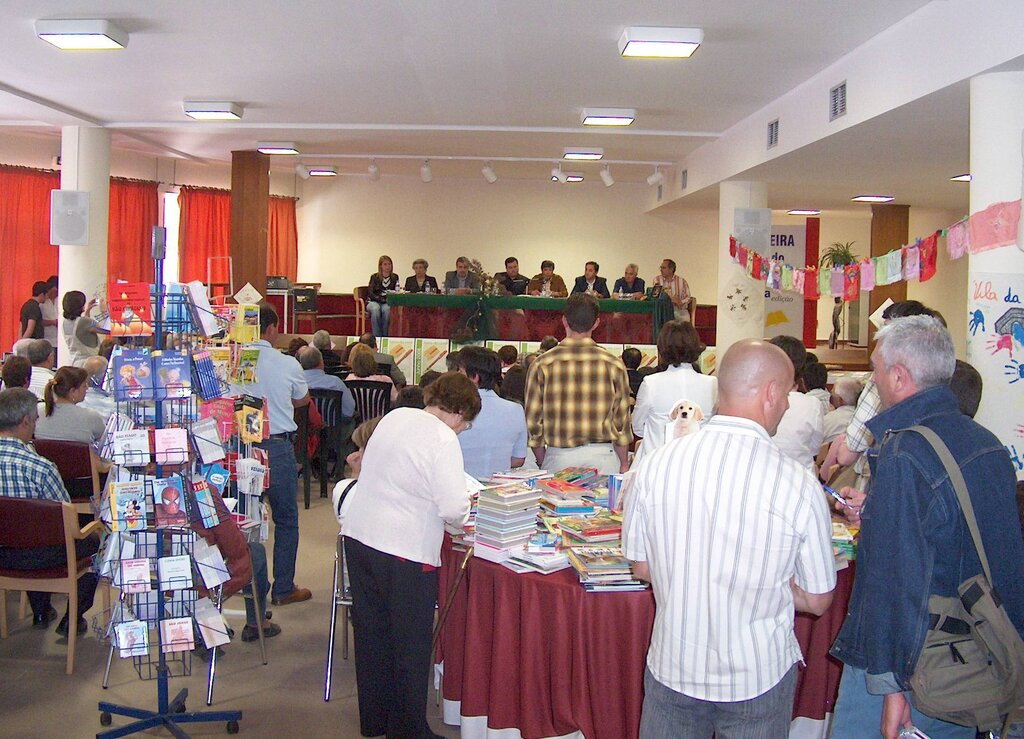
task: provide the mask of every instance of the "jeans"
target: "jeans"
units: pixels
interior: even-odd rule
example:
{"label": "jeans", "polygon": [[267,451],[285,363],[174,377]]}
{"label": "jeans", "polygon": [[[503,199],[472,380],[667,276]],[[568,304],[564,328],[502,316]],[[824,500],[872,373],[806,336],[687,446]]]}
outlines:
{"label": "jeans", "polygon": [[[0,549],[0,566],[22,570],[38,570],[66,565],[66,550],[64,546],[44,546],[42,547]],[[78,616],[82,616],[92,608],[98,578],[94,572],[90,572],[78,578]],[[34,616],[42,616],[51,605],[51,592],[28,591],[27,596]],[[100,539],[93,535],[84,539],[75,541],[76,558],[81,559],[97,554]]]}
{"label": "jeans", "polygon": [[258,445],[268,453],[270,474],[270,486],[264,493],[269,503],[274,524],[273,583],[272,594],[274,599],[286,598],[295,588],[294,582],[295,564],[299,539],[296,460],[292,442],[282,439],[268,439]]}
{"label": "jeans", "polygon": [[[868,694],[863,670],[846,665],[843,669],[832,727],[830,734],[831,739],[859,739],[863,737],[879,735],[883,706],[883,696]],[[912,720],[914,725],[932,739],[974,739],[976,733],[974,729],[960,726],[926,716],[912,707]]]}
{"label": "jeans", "polygon": [[[266,613],[267,598],[270,588],[266,550],[263,544],[250,542],[249,547],[253,571],[253,578],[257,587],[256,599],[258,603],[259,612],[263,621]],[[246,620],[247,625],[257,627],[257,607],[252,598],[245,598]],[[252,585],[248,584],[242,589],[246,595],[253,595]]]}
{"label": "jeans", "polygon": [[647,668],[644,675],[645,695],[642,711],[640,730],[640,739],[710,739],[713,733],[717,739],[775,739],[788,736],[792,715],[798,667],[794,664],[777,685],[761,695],[748,700],[735,702],[713,702],[696,699],[677,692],[658,682]]}
{"label": "jeans", "polygon": [[367,301],[366,306],[367,311],[370,315],[372,332],[375,337],[384,337],[388,336],[389,323],[390,317],[390,305],[369,301]]}

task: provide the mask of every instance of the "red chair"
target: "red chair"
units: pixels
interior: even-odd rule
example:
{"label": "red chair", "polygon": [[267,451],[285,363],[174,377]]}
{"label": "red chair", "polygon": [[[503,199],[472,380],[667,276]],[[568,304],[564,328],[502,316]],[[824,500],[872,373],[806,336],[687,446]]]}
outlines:
{"label": "red chair", "polygon": [[100,491],[99,462],[89,444],[82,442],[36,439],[33,443],[38,454],[54,462],[75,507],[79,513],[90,514],[94,513],[93,500],[98,504]]}
{"label": "red chair", "polygon": [[84,539],[101,528],[100,522],[94,520],[80,530],[78,523],[78,514],[73,504],[47,500],[14,498],[0,496],[0,547],[16,549],[46,546],[64,546],[68,562],[74,562],[76,566],[69,568],[67,564],[43,570],[19,570],[0,567],[0,639],[8,636],[6,590],[66,593],[68,597],[68,648],[66,673],[72,675],[77,638],[78,610],[78,580],[91,570],[92,557],[76,560],[75,540]]}

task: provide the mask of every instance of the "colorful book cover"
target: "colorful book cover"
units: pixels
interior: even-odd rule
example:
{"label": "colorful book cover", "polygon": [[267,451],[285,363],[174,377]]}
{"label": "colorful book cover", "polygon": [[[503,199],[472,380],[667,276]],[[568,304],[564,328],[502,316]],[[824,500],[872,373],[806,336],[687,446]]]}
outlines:
{"label": "colorful book cover", "polygon": [[160,557],[157,561],[157,568],[159,583],[160,591],[191,589],[193,585],[191,557],[187,555],[178,555],[180,556]]}
{"label": "colorful book cover", "polygon": [[108,284],[107,303],[110,323],[109,330],[111,336],[149,336],[153,334],[150,285],[144,282],[128,283],[114,283]]}
{"label": "colorful book cover", "polygon": [[126,466],[143,466],[149,463],[151,454],[149,429],[130,429],[114,431],[111,459],[118,464]]}
{"label": "colorful book cover", "polygon": [[200,419],[213,418],[217,423],[217,431],[220,439],[226,441],[236,434],[235,419],[235,399],[221,397],[203,403],[200,408]]}
{"label": "colorful book cover", "polygon": [[134,559],[122,559],[120,563],[120,581],[114,583],[127,593],[137,593],[151,590],[150,569],[150,563],[148,558],[136,558]]}
{"label": "colorful book cover", "polygon": [[229,471],[224,466],[217,464],[203,466],[202,473],[207,482],[219,495],[223,496],[225,489],[230,478]]}
{"label": "colorful book cover", "polygon": [[160,624],[162,651],[166,653],[185,651],[191,651],[194,647],[193,624],[191,617],[181,617],[162,620]]}
{"label": "colorful book cover", "polygon": [[115,628],[116,638],[116,644],[121,658],[137,657],[146,656],[149,650],[148,633],[148,626],[144,621],[132,620],[117,624]]}
{"label": "colorful book cover", "polygon": [[182,478],[176,475],[170,477],[157,479],[153,481],[155,519],[157,527],[177,526],[181,527],[187,524]]}
{"label": "colorful book cover", "polygon": [[142,480],[110,482],[111,531],[138,531],[145,528],[147,521],[145,485]]}
{"label": "colorful book cover", "polygon": [[191,373],[191,357],[187,352],[175,350],[165,350],[152,353],[155,382],[155,400],[189,398],[192,392]]}
{"label": "colorful book cover", "polygon": [[230,335],[236,322],[238,310],[238,305],[234,304],[219,304],[211,307],[211,311],[214,317],[219,330],[218,332],[223,331],[226,337]]}
{"label": "colorful book cover", "polygon": [[262,399],[247,395],[242,395],[235,403],[235,417],[241,440],[245,443],[256,443],[263,440],[263,403]]}
{"label": "colorful book cover", "polygon": [[150,350],[144,349],[124,349],[114,358],[114,387],[115,399],[119,402],[153,400],[154,396],[152,371]]}
{"label": "colorful book cover", "polygon": [[221,397],[224,393],[224,388],[217,374],[217,368],[214,364],[209,350],[204,350],[193,353],[192,358],[192,364],[194,380],[194,384],[198,389],[199,393],[203,400],[211,400]]}
{"label": "colorful book cover", "polygon": [[192,441],[198,455],[203,464],[211,464],[225,458],[225,450],[223,441],[219,434],[217,421],[211,417],[206,417],[192,424],[191,432]]}
{"label": "colorful book cover", "polygon": [[166,428],[154,430],[154,444],[155,460],[158,465],[171,465],[186,464],[189,460],[189,450],[188,431],[183,428]]}
{"label": "colorful book cover", "polygon": [[188,307],[194,324],[198,326],[205,337],[209,338],[217,334],[220,328],[212,310],[205,285],[200,280],[194,280],[184,285],[188,300]]}
{"label": "colorful book cover", "polygon": [[210,488],[205,479],[200,479],[191,484],[191,490],[195,499],[196,509],[205,528],[212,528],[220,523],[220,519],[216,507],[214,498]]}
{"label": "colorful book cover", "polygon": [[231,337],[236,342],[246,344],[258,341],[260,337],[259,324],[259,306],[254,304],[239,304],[237,308],[236,318]]}
{"label": "colorful book cover", "polygon": [[260,350],[257,346],[256,348],[243,348],[238,353],[238,360],[233,368],[229,379],[232,384],[237,384],[241,385],[250,384],[257,382],[257,368]]}
{"label": "colorful book cover", "polygon": [[233,360],[231,346],[213,346],[207,348],[212,363],[218,380],[222,386],[229,384],[232,374]]}

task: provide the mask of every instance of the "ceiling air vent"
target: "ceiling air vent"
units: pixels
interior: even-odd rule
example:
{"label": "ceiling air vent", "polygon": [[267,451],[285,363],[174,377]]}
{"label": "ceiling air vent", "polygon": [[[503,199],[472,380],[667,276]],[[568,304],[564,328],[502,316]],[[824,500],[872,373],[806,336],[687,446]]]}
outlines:
{"label": "ceiling air vent", "polygon": [[685,190],[688,185],[688,171],[689,170],[685,169],[680,172],[680,189]]}
{"label": "ceiling air vent", "polygon": [[776,119],[768,123],[767,134],[767,148],[770,149],[774,147],[778,144],[779,134],[779,120]]}
{"label": "ceiling air vent", "polygon": [[830,103],[829,118],[830,122],[845,114],[847,110],[846,81],[830,89]]}

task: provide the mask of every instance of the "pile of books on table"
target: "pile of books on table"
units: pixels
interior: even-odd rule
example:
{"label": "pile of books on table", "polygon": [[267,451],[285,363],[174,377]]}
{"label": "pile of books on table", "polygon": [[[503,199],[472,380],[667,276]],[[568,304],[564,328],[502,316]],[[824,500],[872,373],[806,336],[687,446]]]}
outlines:
{"label": "pile of books on table", "polygon": [[648,587],[646,583],[634,578],[629,561],[624,557],[621,547],[584,546],[567,548],[565,551],[586,592],[628,592],[644,590]]}
{"label": "pile of books on table", "polygon": [[540,532],[532,535],[524,548],[518,548],[512,552],[509,559],[501,564],[517,572],[537,572],[545,574],[566,569],[571,566],[567,555],[559,549],[560,536],[547,532]]}
{"label": "pile of books on table", "polygon": [[582,494],[584,498],[599,506],[608,507],[609,475],[599,475],[596,468],[576,467],[569,467],[554,473],[554,479],[569,483],[587,491]]}
{"label": "pile of books on table", "polygon": [[540,490],[540,505],[544,512],[556,516],[572,516],[591,515],[596,512],[594,503],[586,497],[590,493],[587,489],[569,482],[556,479],[544,479],[537,482],[537,486]]}
{"label": "pile of books on table", "polygon": [[596,546],[609,547],[621,547],[622,517],[602,509],[602,511],[590,517],[567,517],[559,519],[559,527],[562,537],[562,547]]}
{"label": "pile of books on table", "polygon": [[844,523],[833,520],[832,525],[832,541],[833,551],[836,562],[836,570],[846,569],[850,561],[856,560],[856,529],[852,529]]}
{"label": "pile of books on table", "polygon": [[537,529],[540,492],[525,481],[481,489],[478,494],[475,521],[475,556],[496,562],[502,562],[508,559],[514,550],[521,550]]}

